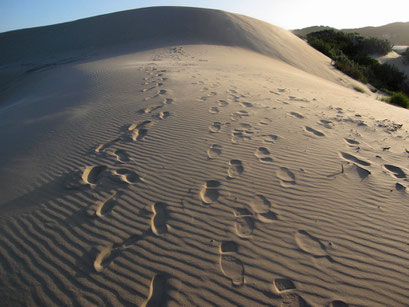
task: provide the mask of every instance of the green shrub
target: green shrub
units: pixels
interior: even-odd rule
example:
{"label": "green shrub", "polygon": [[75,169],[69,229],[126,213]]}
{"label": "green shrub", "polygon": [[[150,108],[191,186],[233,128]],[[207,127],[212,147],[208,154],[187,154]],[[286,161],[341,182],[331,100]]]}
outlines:
{"label": "green shrub", "polygon": [[353,89],[357,91],[357,92],[364,93],[365,93],[365,90],[362,88],[358,86],[353,86]]}
{"label": "green shrub", "polygon": [[389,100],[390,103],[396,105],[406,108],[409,108],[409,99],[405,94],[401,92],[396,92],[398,93],[393,93]]}
{"label": "green shrub", "polygon": [[403,56],[403,60],[406,65],[409,65],[409,46],[402,55]]}

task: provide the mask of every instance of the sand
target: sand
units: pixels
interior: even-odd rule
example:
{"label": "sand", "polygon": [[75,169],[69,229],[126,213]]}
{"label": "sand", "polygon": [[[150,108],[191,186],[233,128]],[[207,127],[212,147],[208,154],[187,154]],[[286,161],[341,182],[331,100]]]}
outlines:
{"label": "sand", "polygon": [[[0,296],[6,305],[45,306],[407,306],[409,301],[408,282],[409,256],[408,209],[408,111],[379,101],[368,89],[363,95],[352,88],[357,83],[332,68],[328,59],[285,30],[242,16],[222,13],[235,27],[234,35],[242,34],[254,43],[246,46],[205,42],[168,43],[148,49],[132,47],[114,48],[68,63],[49,66],[27,73],[20,72],[22,58],[2,65],[8,69],[7,87],[0,92],[0,213],[0,258]],[[204,11],[215,18],[221,12]]]}

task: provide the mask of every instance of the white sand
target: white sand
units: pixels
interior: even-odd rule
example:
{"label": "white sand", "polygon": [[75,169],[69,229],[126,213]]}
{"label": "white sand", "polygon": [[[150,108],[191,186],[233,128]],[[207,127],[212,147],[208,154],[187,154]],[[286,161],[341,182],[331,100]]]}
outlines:
{"label": "white sand", "polygon": [[[236,26],[231,36],[239,35],[249,38],[247,47],[184,43],[131,52],[129,47],[80,61],[36,71],[15,80],[15,73],[8,75],[8,88],[1,92],[0,128],[0,205],[1,211],[0,298],[14,305],[99,306],[141,305],[146,306],[271,306],[346,306],[408,306],[409,259],[408,204],[408,110],[386,104],[350,88],[355,82],[333,69],[326,58],[287,31],[241,16],[226,14],[223,18]],[[18,71],[20,61],[8,63],[9,71]]]}

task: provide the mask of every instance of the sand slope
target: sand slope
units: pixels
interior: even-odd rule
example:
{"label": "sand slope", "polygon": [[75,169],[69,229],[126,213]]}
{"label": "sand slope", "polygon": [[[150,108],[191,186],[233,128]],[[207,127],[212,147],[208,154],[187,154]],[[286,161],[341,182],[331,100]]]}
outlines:
{"label": "sand slope", "polygon": [[[306,71],[288,61],[241,48],[203,44],[184,44],[73,63],[31,73],[18,84],[19,91],[8,90],[2,93],[0,152],[1,233],[0,246],[0,296],[6,304],[27,306],[212,306],[404,306],[408,304],[409,235],[407,231],[408,210],[408,111],[384,103]],[[315,63],[308,61],[308,45],[302,65],[314,67]],[[262,33],[265,38],[276,34],[271,30]],[[247,20],[241,16],[234,16],[239,24]],[[283,46],[292,43],[280,37]],[[321,71],[333,72],[323,64]],[[334,76],[350,79],[334,72]]]}

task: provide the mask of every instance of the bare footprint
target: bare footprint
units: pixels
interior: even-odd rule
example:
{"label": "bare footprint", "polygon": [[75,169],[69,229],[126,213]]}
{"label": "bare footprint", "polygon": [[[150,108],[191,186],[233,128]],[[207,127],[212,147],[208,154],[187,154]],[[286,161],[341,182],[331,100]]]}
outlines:
{"label": "bare footprint", "polygon": [[298,118],[299,119],[304,119],[304,116],[302,114],[295,112],[290,112],[289,114],[294,117]]}
{"label": "bare footprint", "polygon": [[230,255],[226,255],[222,254],[221,256],[220,254],[220,268],[223,274],[231,280],[233,286],[238,287],[242,286],[244,282],[244,267],[241,261],[235,257]]}
{"label": "bare footprint", "polygon": [[326,135],[322,132],[312,128],[308,126],[305,126],[305,131],[306,131],[320,137],[324,136]]}
{"label": "bare footprint", "polygon": [[254,228],[254,222],[252,218],[253,217],[241,217],[237,218],[234,224],[235,231],[238,236],[242,238],[248,238],[252,235]]}
{"label": "bare footprint", "polygon": [[107,168],[107,166],[101,165],[91,166],[86,167],[81,171],[76,171],[70,174],[67,179],[64,185],[66,189],[76,189],[84,187],[95,187],[104,172]]}
{"label": "bare footprint", "polygon": [[222,154],[222,146],[217,144],[212,144],[208,150],[207,152],[208,156],[208,158],[212,159],[216,158]]}
{"label": "bare footprint", "polygon": [[356,145],[360,144],[360,142],[349,138],[344,138],[345,142],[350,145]]}
{"label": "bare footprint", "polygon": [[200,196],[204,204],[209,204],[213,203],[217,201],[220,195],[219,189],[221,184],[219,181],[213,180],[207,180],[202,186],[200,192]]}
{"label": "bare footprint", "polygon": [[113,153],[113,154],[118,162],[123,163],[129,162],[131,159],[128,154],[127,154],[125,150],[115,150]]}
{"label": "bare footprint", "polygon": [[346,303],[340,300],[335,300],[331,302],[330,302],[328,306],[331,307],[348,307],[350,306]]}
{"label": "bare footprint", "polygon": [[231,241],[222,241],[220,244],[219,249],[219,253],[222,254],[227,254],[236,253],[238,250],[238,246],[235,242]]}
{"label": "bare footprint", "polygon": [[219,113],[219,111],[218,107],[214,106],[212,107],[210,107],[209,112],[210,113],[214,114]]}
{"label": "bare footprint", "polygon": [[400,179],[403,179],[407,177],[404,171],[399,167],[393,165],[387,164],[385,164],[384,167],[387,170],[392,173],[393,176]]}
{"label": "bare footprint", "polygon": [[92,166],[86,167],[82,175],[82,180],[87,184],[92,185],[96,185],[97,182],[101,175],[107,168],[107,166],[102,165],[98,165],[96,166]]}
{"label": "bare footprint", "polygon": [[161,274],[157,274],[151,279],[149,294],[147,300],[140,306],[145,307],[150,307],[167,306],[168,300],[167,289],[168,285],[168,277],[166,274],[160,273]]}
{"label": "bare footprint", "polygon": [[263,137],[263,142],[268,143],[274,143],[278,140],[278,136],[277,135],[273,135],[272,134],[268,135],[262,135]]}
{"label": "bare footprint", "polygon": [[140,182],[140,178],[138,174],[131,170],[123,168],[119,169],[118,169],[111,171],[111,179],[117,182],[129,184],[134,184]]}
{"label": "bare footprint", "polygon": [[296,184],[296,178],[293,172],[291,172],[288,168],[284,167],[280,167],[277,172],[277,176],[280,180],[282,186],[285,187],[289,187]]}
{"label": "bare footprint", "polygon": [[235,217],[243,217],[250,216],[250,218],[253,214],[246,208],[242,208],[236,207],[233,212]]}
{"label": "bare footprint", "polygon": [[249,107],[247,108],[253,107],[253,104],[249,102],[241,102],[240,104],[244,107]]}
{"label": "bare footprint", "polygon": [[117,204],[116,199],[118,194],[119,193],[115,191],[108,197],[102,201],[97,202],[95,212],[94,210],[95,215],[99,217],[103,217],[108,214],[110,214],[116,204]]}
{"label": "bare footprint", "polygon": [[255,153],[256,158],[257,157],[260,162],[267,163],[273,162],[273,160],[270,156],[270,152],[267,148],[263,147],[258,147]]}
{"label": "bare footprint", "polygon": [[266,213],[270,210],[271,206],[271,204],[263,195],[259,194],[257,195],[255,195],[249,204],[251,209],[254,213]]}
{"label": "bare footprint", "polygon": [[231,179],[239,177],[244,171],[244,168],[241,161],[240,160],[232,159],[234,160],[230,160],[228,170],[228,178],[232,178]]}
{"label": "bare footprint", "polygon": [[219,100],[218,106],[219,105],[221,107],[225,107],[229,105],[229,103],[227,101],[223,100]]}
{"label": "bare footprint", "polygon": [[160,112],[158,116],[159,119],[163,120],[169,117],[170,116],[170,112],[166,111],[162,111],[164,112]]}
{"label": "bare footprint", "polygon": [[147,135],[148,131],[147,129],[143,128],[140,128],[133,130],[131,137],[133,141],[137,141],[141,140]]}
{"label": "bare footprint", "polygon": [[311,307],[311,305],[306,302],[301,296],[295,293],[287,293],[283,294],[283,300],[281,304],[281,307]]}
{"label": "bare footprint", "polygon": [[170,98],[166,98],[163,100],[163,104],[173,104],[174,103],[174,99]]}
{"label": "bare footprint", "polygon": [[219,122],[213,122],[212,125],[209,126],[209,131],[212,133],[218,133],[221,129],[221,125],[223,125]]}
{"label": "bare footprint", "polygon": [[363,166],[369,166],[372,164],[370,163],[365,161],[355,156],[344,152],[340,152],[340,156],[346,160],[359,164]]}
{"label": "bare footprint", "polygon": [[110,246],[103,248],[97,256],[93,264],[94,268],[96,272],[100,272],[110,264],[112,260],[113,256],[112,252],[114,251],[112,244],[111,246]]}
{"label": "bare footprint", "polygon": [[167,232],[168,228],[167,223],[166,223],[168,218],[167,209],[166,210],[167,205],[166,203],[158,202],[156,202],[156,203],[152,205],[152,210],[154,214],[153,215],[151,221],[151,227],[152,231],[155,235],[159,236],[164,233]]}
{"label": "bare footprint", "polygon": [[274,283],[274,288],[276,292],[280,293],[288,291],[295,290],[296,288],[294,284],[291,280],[287,279],[279,278],[281,279],[275,279],[273,285]]}
{"label": "bare footprint", "polygon": [[323,257],[327,256],[326,248],[324,244],[317,238],[308,233],[308,232],[304,230],[300,230],[296,232],[295,236],[295,240],[299,248],[305,252],[312,255],[316,257]]}

